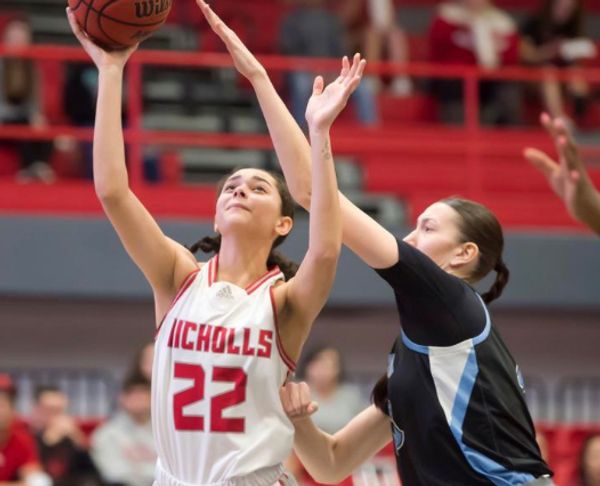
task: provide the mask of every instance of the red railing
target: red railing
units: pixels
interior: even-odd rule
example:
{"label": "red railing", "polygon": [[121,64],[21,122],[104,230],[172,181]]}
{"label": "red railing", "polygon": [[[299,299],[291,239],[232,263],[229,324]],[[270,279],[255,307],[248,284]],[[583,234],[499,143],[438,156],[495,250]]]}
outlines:
{"label": "red railing", "polygon": [[[483,193],[482,174],[486,147],[481,135],[491,132],[481,126],[479,120],[479,81],[489,79],[528,82],[539,82],[548,77],[548,70],[519,67],[507,67],[497,70],[485,70],[472,66],[446,66],[424,63],[401,65],[386,63],[370,63],[367,73],[384,75],[401,74],[425,78],[461,79],[464,85],[464,104],[465,122],[463,128],[447,130],[449,137],[436,136],[441,128],[439,125],[403,128],[406,136],[395,134],[392,138],[384,125],[379,129],[335,129],[335,152],[361,155],[372,151],[393,153],[407,151],[418,153],[424,146],[423,140],[434,138],[439,154],[458,152],[466,156],[467,195],[476,199]],[[133,55],[127,66],[126,89],[128,108],[128,127],[125,131],[125,140],[129,147],[128,160],[132,185],[143,186],[142,163],[144,145],[214,147],[268,149],[272,147],[269,137],[265,135],[144,130],[142,126],[142,69],[146,66],[163,66],[198,68],[220,68],[233,66],[228,54],[145,50],[140,50]],[[93,135],[92,129],[59,125],[50,125],[42,128],[14,125],[3,125],[0,130],[0,139],[51,140],[59,136],[67,136],[80,141],[90,141]],[[49,46],[37,46],[16,51],[0,45],[0,57],[12,56],[41,61],[90,61],[82,49],[75,47]],[[308,70],[316,72],[338,71],[339,60],[312,59],[275,56],[260,56],[261,61],[269,72]],[[540,130],[529,130],[494,147],[496,153],[514,153],[528,143],[549,147],[548,141]],[[585,78],[591,83],[600,83],[600,68],[585,68]],[[573,77],[573,72],[557,72],[552,73],[557,80],[566,81]],[[584,147],[588,155],[600,155],[600,149]],[[0,198],[0,209],[5,205],[8,195]],[[363,136],[357,136],[357,130],[363,130]],[[431,140],[427,145],[427,151],[432,149]]]}

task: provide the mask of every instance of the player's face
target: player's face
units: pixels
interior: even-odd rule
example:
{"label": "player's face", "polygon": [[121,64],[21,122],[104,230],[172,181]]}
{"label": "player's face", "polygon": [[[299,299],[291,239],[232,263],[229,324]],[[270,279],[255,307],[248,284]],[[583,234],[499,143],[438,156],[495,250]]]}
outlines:
{"label": "player's face", "polygon": [[428,256],[443,269],[449,270],[452,262],[455,257],[461,251],[460,234],[458,227],[458,215],[454,209],[444,203],[438,202],[429,207],[419,216],[416,228],[403,240],[416,248]]}
{"label": "player's face", "polygon": [[281,207],[282,203],[276,180],[271,175],[264,171],[256,169],[242,169],[230,176],[225,183],[217,201],[216,216],[215,220],[218,231],[223,235],[235,231],[241,230],[250,237],[257,236],[261,239],[274,240],[277,236],[288,233],[291,229],[291,218],[281,216]]}

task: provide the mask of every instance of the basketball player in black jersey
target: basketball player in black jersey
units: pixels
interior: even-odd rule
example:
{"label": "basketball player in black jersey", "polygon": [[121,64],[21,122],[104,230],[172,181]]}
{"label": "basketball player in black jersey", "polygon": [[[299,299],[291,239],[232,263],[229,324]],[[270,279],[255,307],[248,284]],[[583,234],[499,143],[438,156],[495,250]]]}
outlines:
{"label": "basketball player in black jersey", "polygon": [[567,210],[572,217],[590,227],[596,234],[600,235],[600,193],[594,186],[586,170],[578,149],[563,119],[557,118],[553,119],[544,112],[541,116],[541,122],[552,138],[555,144],[559,158],[558,162],[554,161],[545,153],[533,148],[526,149],[524,155],[547,179],[552,189],[563,201]]}
{"label": "basketball player in black jersey", "polygon": [[[459,199],[449,199],[432,204],[420,217],[416,229],[403,240],[399,240],[340,194],[344,231],[344,243],[385,279],[395,292],[403,330],[390,353],[388,374],[374,389],[375,404],[366,410],[335,436],[330,436],[318,430],[308,416],[314,409],[306,386],[290,384],[282,390],[282,401],[296,425],[296,452],[314,478],[323,482],[337,482],[393,439],[403,486],[415,486],[552,484],[551,472],[540,456],[533,424],[525,403],[523,382],[517,365],[492,325],[485,303],[499,297],[508,279],[508,270],[502,261],[503,241],[502,229],[491,212],[479,204]],[[251,81],[264,115],[279,159],[296,200],[306,208],[310,205],[310,146],[273,87],[265,70],[234,33],[227,29],[219,29],[218,33],[228,49],[239,72]],[[497,276],[491,290],[481,297],[471,286],[495,269]],[[350,68],[348,58],[343,59],[342,74]]]}
{"label": "basketball player in black jersey", "polygon": [[[474,202],[453,198],[435,202],[420,215],[416,228],[403,240],[398,241],[383,228],[363,217],[363,222],[370,225],[368,242],[346,226],[353,214],[344,221],[344,241],[388,282],[395,292],[402,330],[391,350],[387,375],[380,380],[373,392],[374,404],[332,437],[318,430],[308,415],[316,409],[306,385],[288,384],[282,392],[282,401],[296,427],[295,450],[310,474],[321,482],[332,483],[346,476],[393,438],[400,477],[404,486],[493,485],[552,485],[551,472],[542,459],[535,438],[535,430],[524,399],[524,385],[517,365],[492,323],[486,305],[500,295],[508,280],[508,270],[502,260],[503,236],[499,223],[489,210]],[[471,286],[492,271],[496,271],[496,279],[490,290],[481,296]]]}

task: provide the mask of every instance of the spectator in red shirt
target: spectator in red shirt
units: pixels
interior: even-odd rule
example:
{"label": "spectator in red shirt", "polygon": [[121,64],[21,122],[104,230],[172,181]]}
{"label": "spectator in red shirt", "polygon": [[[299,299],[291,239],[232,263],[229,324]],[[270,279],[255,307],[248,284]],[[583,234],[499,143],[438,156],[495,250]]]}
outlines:
{"label": "spectator in red shirt", "polygon": [[8,375],[0,374],[0,486],[51,486],[51,480],[42,472],[38,459],[35,442],[23,426],[19,425],[16,420],[14,404],[16,396],[16,388]]}
{"label": "spectator in red shirt", "polygon": [[[429,37],[431,61],[441,64],[476,65],[483,68],[494,69],[517,63],[519,59],[519,39],[516,24],[509,15],[494,6],[490,0],[454,0],[441,4],[430,28]],[[520,103],[518,86],[509,82],[485,81],[480,84],[481,119],[484,123],[499,124],[518,124]],[[462,80],[438,80],[433,83],[433,91],[440,104],[440,120],[450,123],[458,123],[463,119]]]}

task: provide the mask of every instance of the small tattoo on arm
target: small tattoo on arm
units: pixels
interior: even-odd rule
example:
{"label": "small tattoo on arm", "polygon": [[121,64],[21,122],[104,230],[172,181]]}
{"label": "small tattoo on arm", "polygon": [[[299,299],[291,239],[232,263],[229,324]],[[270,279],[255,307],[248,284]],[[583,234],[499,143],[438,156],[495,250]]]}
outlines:
{"label": "small tattoo on arm", "polygon": [[322,155],[324,159],[328,161],[332,159],[331,146],[330,141],[328,138],[325,142],[325,144],[322,149]]}

